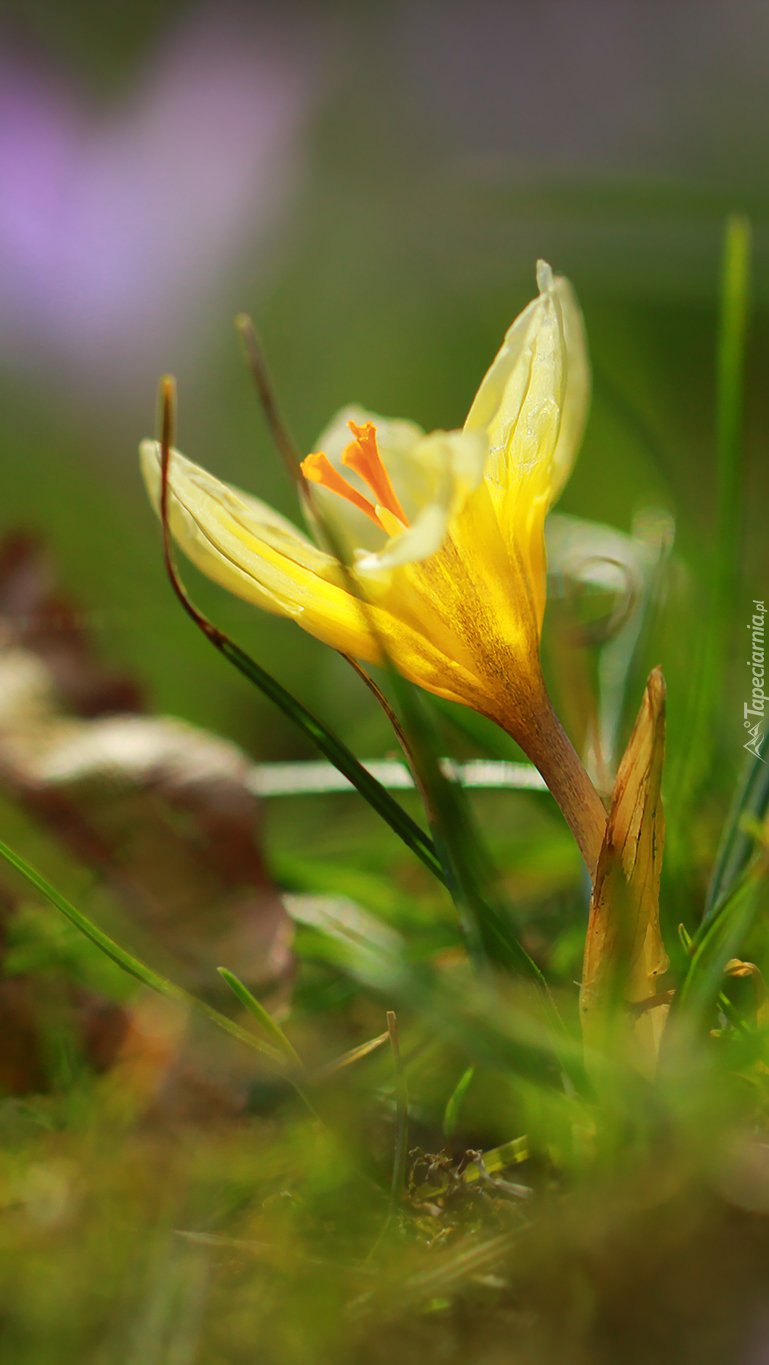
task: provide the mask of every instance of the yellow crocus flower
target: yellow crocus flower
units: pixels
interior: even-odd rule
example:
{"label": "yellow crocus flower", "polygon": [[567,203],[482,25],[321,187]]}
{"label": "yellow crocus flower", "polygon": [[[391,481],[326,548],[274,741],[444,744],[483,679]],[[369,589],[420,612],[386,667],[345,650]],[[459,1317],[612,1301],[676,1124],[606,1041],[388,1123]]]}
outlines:
{"label": "yellow crocus flower", "polygon": [[[503,726],[539,766],[574,829],[589,867],[594,868],[605,824],[603,808],[551,710],[539,667],[539,642],[546,595],[544,516],[570,471],[582,433],[589,395],[589,371],[581,316],[570,285],[539,262],[539,295],[513,323],[475,398],[463,430],[426,434],[412,422],[385,419],[353,406],[342,411],[321,435],[315,451],[302,464],[317,544],[265,504],[220,481],[173,451],[169,475],[169,526],[180,547],[204,573],[239,596],[274,613],[291,617],[322,641],[362,661],[377,663],[384,650],[403,675],[439,696],[468,705]],[[156,509],[160,500],[160,446],[147,440],[140,447],[145,479]]]}

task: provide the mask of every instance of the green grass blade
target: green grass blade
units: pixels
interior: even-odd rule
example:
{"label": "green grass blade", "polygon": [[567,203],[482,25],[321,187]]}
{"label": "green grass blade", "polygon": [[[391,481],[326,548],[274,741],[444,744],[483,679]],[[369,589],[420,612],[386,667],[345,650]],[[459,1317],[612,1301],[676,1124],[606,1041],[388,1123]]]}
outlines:
{"label": "green grass blade", "polygon": [[258,1022],[262,1028],[291,1066],[304,1070],[304,1064],[283,1031],[269,1013],[252,994],[244,984],[228,969],[219,966],[218,972],[242,1005]]}
{"label": "green grass blade", "polygon": [[440,765],[440,749],[430,715],[413,686],[391,668],[391,681],[404,721],[417,781],[429,816],[434,842],[444,867],[446,883],[456,905],[469,953],[479,966],[495,966],[530,978],[545,986],[544,976],[517,939],[508,908],[498,893],[499,880],[474,821],[464,791],[444,775]]}
{"label": "green grass blade", "polygon": [[[507,1168],[512,1165],[524,1162],[529,1158],[529,1142],[527,1136],[522,1136],[489,1151],[483,1153],[483,1162],[487,1172],[491,1174]],[[481,1171],[476,1163],[470,1163],[462,1174],[463,1180],[468,1183],[473,1183],[481,1178]]]}
{"label": "green grass blade", "polygon": [[119,966],[130,975],[159,994],[186,1006],[203,1015],[222,1030],[259,1052],[282,1070],[286,1071],[286,1060],[283,1053],[242,1028],[212,1007],[195,997],[154,971],[120,946],[77,909],[20,856],[0,841],[0,856],[68,920]]}
{"label": "green grass blade", "polygon": [[369,1040],[316,1069],[313,1073],[313,1081],[329,1078],[372,1053],[388,1041],[390,1036],[388,1031]]}
{"label": "green grass blade", "polygon": [[373,943],[358,933],[317,926],[302,944],[303,959],[323,962],[377,993],[382,1000],[395,1001],[411,1014],[418,1013],[430,1029],[453,1049],[483,1067],[502,1070],[551,1091],[563,1093],[563,1076],[566,1072],[580,1094],[587,1088],[581,1039],[567,1036],[549,1008],[535,1014],[530,1008],[502,1000],[488,974],[474,980],[464,976],[456,983],[426,962],[415,963],[403,938],[394,931],[385,943]]}
{"label": "green grass blade", "polygon": [[748,219],[734,215],[727,220],[723,256],[720,309],[716,361],[716,492],[717,520],[708,605],[702,617],[702,629],[691,672],[694,692],[689,708],[693,718],[686,745],[686,756],[678,777],[676,798],[670,805],[676,813],[676,823],[671,832],[675,844],[687,827],[691,804],[711,765],[729,639],[733,627],[740,574],[741,531],[744,490],[743,449],[743,410],[744,370],[750,295],[751,233]]}
{"label": "green grass blade", "polygon": [[174,593],[188,616],[214,647],[266,696],[281,709],[346,777],[399,836],[439,879],[443,880],[441,863],[429,838],[376,779],[372,777],[342,741],[268,673],[201,613],[192,601],[177,571],[172,550],[168,518],[169,476],[175,420],[175,381],[166,375],[161,382],[161,490],[160,509],[165,567]]}
{"label": "green grass blade", "polygon": [[296,1092],[316,1120],[322,1122],[304,1087],[304,1080],[306,1069],[302,1060],[278,1024],[242,982],[228,969],[219,967],[218,971],[237,999],[259,1024],[276,1045],[283,1058],[292,1084]]}
{"label": "green grass blade", "polygon": [[395,1079],[396,1125],[396,1135],[391,1192],[392,1201],[394,1205],[403,1198],[406,1183],[408,1148],[408,1115],[409,1099],[407,1082],[400,1050],[397,1020],[394,1011],[387,1011],[387,1019]]}
{"label": "green grass blade", "polygon": [[726,963],[733,957],[739,956],[746,938],[750,932],[761,905],[760,893],[766,872],[766,857],[762,852],[743,873],[715,914],[694,940],[694,950],[687,973],[675,1002],[676,1011],[686,1015],[696,1026],[702,1026],[715,1006],[724,984],[723,974]]}
{"label": "green grass blade", "polygon": [[726,823],[706,898],[704,922],[709,921],[722,902],[729,894],[751,858],[755,842],[749,826],[763,822],[769,808],[769,764],[757,755],[749,764]]}
{"label": "green grass blade", "polygon": [[745,350],[748,324],[751,256],[751,230],[749,221],[744,217],[734,215],[727,220],[722,279],[721,314],[717,354],[717,401],[716,424],[720,524],[715,568],[717,596],[722,611],[729,607],[739,576],[740,542],[743,483],[742,439]]}
{"label": "green grass blade", "polygon": [[219,639],[208,636],[220,651],[241,673],[281,709],[352,784],[371,806],[439,880],[445,881],[445,876],[433,842],[391,795],[363,766],[343,742],[307,708],[233,642],[218,633]]}
{"label": "green grass blade", "polygon": [[475,1074],[475,1066],[471,1065],[460,1077],[446,1105],[442,1128],[444,1136],[450,1138],[454,1136],[458,1127],[459,1115],[464,1098]]}

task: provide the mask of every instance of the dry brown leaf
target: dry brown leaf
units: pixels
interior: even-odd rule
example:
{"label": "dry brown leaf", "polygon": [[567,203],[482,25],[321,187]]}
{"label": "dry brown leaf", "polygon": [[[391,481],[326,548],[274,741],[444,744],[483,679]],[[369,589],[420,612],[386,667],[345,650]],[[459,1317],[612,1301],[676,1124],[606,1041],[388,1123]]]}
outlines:
{"label": "dry brown leaf", "polygon": [[592,898],[584,957],[580,1006],[584,1037],[589,1046],[603,1050],[618,1043],[618,1027],[629,1043],[631,1057],[645,1074],[653,1073],[668,1009],[667,997],[658,992],[658,983],[670,964],[661,937],[659,918],[659,887],[664,838],[664,819],[660,792],[665,750],[665,684],[660,668],[650,674],[637,722],[619,768]]}
{"label": "dry brown leaf", "polygon": [[[249,790],[250,761],[234,744],[174,718],[143,714],[140,690],[132,680],[102,664],[83,615],[58,591],[46,547],[28,537],[14,537],[0,547],[0,784],[83,865],[94,870],[139,931],[137,951],[152,958],[152,944],[158,945],[156,966],[188,989],[230,1011],[233,999],[215,969],[227,965],[257,994],[290,989],[292,923],[265,867],[259,840],[259,799]],[[149,1042],[156,1020],[150,1012],[140,1030],[133,1011],[85,996],[74,1002],[76,1028],[96,1069],[112,1068],[126,1038],[141,1036],[145,1056],[155,1055]],[[40,1087],[34,979],[7,985],[0,1001],[0,1018],[18,1037],[20,1056],[5,1084],[16,1091]],[[115,1009],[120,1013],[120,1039],[115,1031]],[[183,1050],[181,1032],[174,1044]]]}

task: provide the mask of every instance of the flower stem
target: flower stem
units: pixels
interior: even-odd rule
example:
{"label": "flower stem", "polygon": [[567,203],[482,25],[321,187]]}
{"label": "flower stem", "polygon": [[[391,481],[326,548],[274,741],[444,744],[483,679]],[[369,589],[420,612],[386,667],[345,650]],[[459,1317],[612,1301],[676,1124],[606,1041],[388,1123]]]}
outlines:
{"label": "flower stem", "polygon": [[503,725],[538,769],[562,812],[577,842],[592,880],[594,880],[599,856],[606,828],[606,812],[599,796],[553,708],[544,686],[528,716],[517,715],[514,728],[509,723]]}

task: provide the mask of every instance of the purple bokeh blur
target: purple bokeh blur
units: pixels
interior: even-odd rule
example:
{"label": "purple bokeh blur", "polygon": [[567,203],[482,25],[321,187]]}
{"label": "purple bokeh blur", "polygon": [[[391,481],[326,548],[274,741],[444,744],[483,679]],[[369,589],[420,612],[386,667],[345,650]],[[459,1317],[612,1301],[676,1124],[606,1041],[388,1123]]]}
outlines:
{"label": "purple bokeh blur", "polygon": [[[762,194],[769,121],[769,8],[755,0],[483,0],[402,0],[389,6],[275,4],[209,0],[150,43],[144,66],[133,72],[125,95],[99,107],[57,67],[0,46],[0,367],[56,375],[87,393],[102,392],[112,402],[151,391],[161,370],[172,369],[190,379],[208,353],[212,332],[248,299],[252,282],[275,279],[283,248],[305,229],[291,208],[304,181],[305,155],[323,89],[348,86],[345,97],[370,120],[342,119],[336,126],[339,184],[365,160],[368,178],[412,156],[428,177],[449,165],[470,188],[488,175],[513,188],[534,179],[578,185],[591,181],[727,187],[738,209],[743,190]],[[517,255],[527,262],[545,240],[549,249],[600,256],[602,277],[615,289],[656,279],[665,291],[701,266],[692,288],[710,287],[722,208],[707,219],[597,221],[579,227],[557,207],[555,227],[533,222],[530,246],[525,222],[516,222]],[[413,217],[432,255],[446,237],[447,275],[498,270],[497,255],[510,256],[511,219],[484,220],[478,241],[458,214],[435,223]],[[763,224],[754,214],[757,257],[764,249]]]}
{"label": "purple bokeh blur", "polygon": [[9,368],[49,366],[74,383],[121,394],[154,385],[159,370],[192,365],[206,351],[206,308],[222,289],[239,258],[257,258],[301,177],[303,135],[319,84],[308,34],[213,4],[167,35],[119,105],[99,110],[60,75],[7,49],[0,53],[0,363]]}

